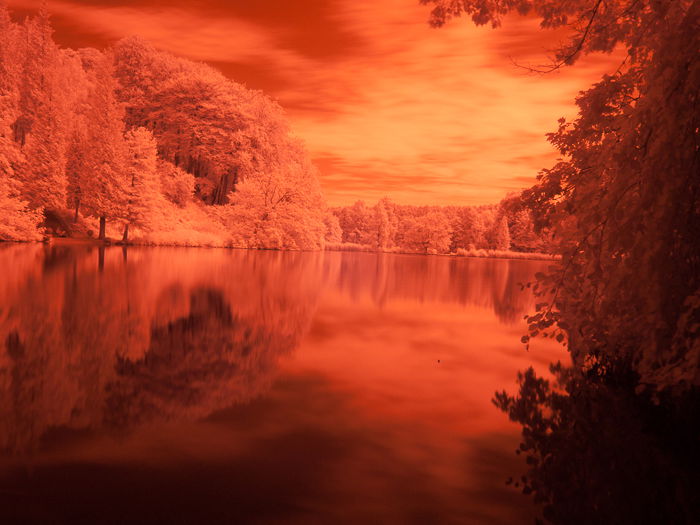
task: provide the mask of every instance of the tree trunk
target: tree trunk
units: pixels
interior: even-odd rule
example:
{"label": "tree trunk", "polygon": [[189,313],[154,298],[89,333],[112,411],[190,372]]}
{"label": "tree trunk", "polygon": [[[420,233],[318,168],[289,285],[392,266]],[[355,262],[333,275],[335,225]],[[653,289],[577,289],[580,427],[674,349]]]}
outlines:
{"label": "tree trunk", "polygon": [[238,167],[232,169],[232,171],[224,173],[221,177],[219,182],[216,187],[212,196],[212,204],[217,205],[228,204],[228,196],[231,191],[235,192],[238,181]]}
{"label": "tree trunk", "polygon": [[99,220],[100,229],[99,230],[99,237],[97,237],[101,240],[105,240],[106,236],[106,217],[102,216]]}
{"label": "tree trunk", "polygon": [[128,223],[127,223],[124,228],[123,236],[122,241],[125,243],[129,242],[128,241],[129,225]]}
{"label": "tree trunk", "polygon": [[75,210],[73,221],[73,223],[77,223],[79,216],[79,209],[80,203],[79,199],[76,199]]}

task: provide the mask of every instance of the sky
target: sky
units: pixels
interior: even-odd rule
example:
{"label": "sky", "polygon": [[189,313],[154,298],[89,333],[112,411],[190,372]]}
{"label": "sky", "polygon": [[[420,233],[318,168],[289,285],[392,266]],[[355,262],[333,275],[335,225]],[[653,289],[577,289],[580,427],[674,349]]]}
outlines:
{"label": "sky", "polygon": [[[598,55],[585,58],[574,67],[541,76],[519,66],[544,64],[566,33],[540,30],[535,19],[514,16],[506,18],[502,28],[476,27],[467,19],[459,19],[438,30],[427,24],[430,9],[414,0],[72,0],[47,0],[60,46],[104,48],[124,36],[141,35],[162,50],[213,65],[235,81],[265,92],[285,107],[295,134],[304,140],[320,173],[322,187],[331,206],[349,204],[359,199],[374,201],[385,196],[404,204],[475,205],[496,203],[507,194],[532,185],[539,170],[553,164],[558,155],[546,141],[545,133],[556,130],[558,118],[575,116],[575,95],[620,63],[614,56]],[[40,6],[38,0],[8,0],[11,11],[20,16]]]}

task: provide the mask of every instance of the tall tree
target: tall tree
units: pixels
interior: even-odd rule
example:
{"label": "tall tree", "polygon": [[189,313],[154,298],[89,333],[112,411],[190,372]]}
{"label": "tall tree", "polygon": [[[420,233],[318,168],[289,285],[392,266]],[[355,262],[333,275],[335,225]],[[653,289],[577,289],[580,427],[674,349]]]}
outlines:
{"label": "tall tree", "polygon": [[286,172],[273,172],[252,178],[242,182],[238,190],[231,195],[230,204],[226,206],[227,222],[232,233],[234,246],[254,248],[297,249],[317,249],[323,246],[326,229],[324,221],[325,207],[314,169],[310,164],[290,167]]}
{"label": "tall tree", "polygon": [[105,239],[106,231],[106,220],[125,219],[125,211],[128,207],[129,183],[127,166],[128,150],[124,137],[123,112],[115,97],[116,82],[113,77],[110,57],[95,50],[81,50],[84,67],[91,84],[88,102],[92,115],[87,124],[86,157],[85,163],[88,170],[84,175],[81,190],[81,199],[83,207],[87,213],[100,219],[99,239]]}
{"label": "tall tree", "polygon": [[509,230],[507,217],[504,214],[500,219],[496,221],[493,232],[494,248],[498,250],[509,250],[511,245],[511,238]]}
{"label": "tall tree", "polygon": [[126,133],[126,140],[128,151],[128,159],[126,164],[127,174],[128,193],[123,238],[124,243],[128,241],[130,224],[144,228],[151,226],[153,221],[152,214],[162,196],[160,190],[160,175],[157,169],[157,144],[150,131],[143,128],[137,128]]}
{"label": "tall tree", "polygon": [[376,238],[375,245],[378,250],[385,250],[394,246],[397,229],[397,219],[395,214],[393,205],[388,197],[384,197],[378,201],[373,210],[374,215],[373,220],[376,231]]}
{"label": "tall tree", "polygon": [[37,225],[41,221],[43,209],[32,209],[28,207],[28,203],[20,198],[13,186],[12,180],[3,170],[3,160],[0,156],[0,240],[10,241],[41,240],[41,233]]}
{"label": "tall tree", "polygon": [[67,136],[63,123],[67,120],[69,109],[66,98],[66,91],[62,89],[61,55],[52,38],[53,31],[50,24],[48,12],[43,7],[36,18],[28,19],[22,27],[23,59],[19,88],[19,115],[13,126],[15,141],[21,145],[26,161],[19,172],[23,185],[23,194],[33,207],[43,206],[57,210],[65,207],[67,182],[65,171]]}

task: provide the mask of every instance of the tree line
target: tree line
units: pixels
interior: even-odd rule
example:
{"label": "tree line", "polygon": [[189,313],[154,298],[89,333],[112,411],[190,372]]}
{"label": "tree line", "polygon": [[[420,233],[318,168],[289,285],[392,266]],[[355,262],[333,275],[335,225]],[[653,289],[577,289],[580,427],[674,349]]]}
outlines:
{"label": "tree line", "polygon": [[496,205],[470,206],[419,206],[398,204],[385,197],[371,207],[361,200],[350,206],[332,208],[333,215],[328,220],[328,242],[362,246],[369,250],[406,252],[428,254],[439,254],[454,253],[473,254],[478,250],[490,250],[528,252],[549,252],[552,239],[546,228],[536,231],[532,215],[519,193],[513,193]]}

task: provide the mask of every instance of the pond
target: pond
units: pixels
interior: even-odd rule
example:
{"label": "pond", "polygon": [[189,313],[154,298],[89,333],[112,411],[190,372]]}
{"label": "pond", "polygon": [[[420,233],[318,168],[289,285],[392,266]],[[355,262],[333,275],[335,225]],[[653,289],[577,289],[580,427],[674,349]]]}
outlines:
{"label": "pond", "polygon": [[537,261],[457,258],[340,252],[304,253],[203,249],[17,245],[0,248],[0,522],[201,523],[532,523],[535,511],[529,499],[504,482],[525,470],[515,453],[521,430],[490,402],[496,390],[516,391],[516,373],[532,365],[540,372],[567,355],[560,346],[537,340],[527,352],[519,341],[526,328],[522,316],[534,309],[533,299],[519,287],[552,263]]}

